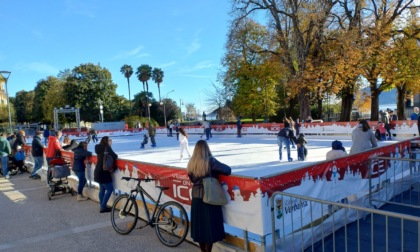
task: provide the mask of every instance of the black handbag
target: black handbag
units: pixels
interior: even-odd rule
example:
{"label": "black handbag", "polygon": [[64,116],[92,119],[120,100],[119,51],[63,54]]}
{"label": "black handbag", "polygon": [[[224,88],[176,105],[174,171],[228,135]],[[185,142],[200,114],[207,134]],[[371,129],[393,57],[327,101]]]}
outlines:
{"label": "black handbag", "polygon": [[110,172],[114,172],[115,168],[115,161],[111,154],[109,154],[107,147],[105,149],[103,161],[103,170],[106,171]]}

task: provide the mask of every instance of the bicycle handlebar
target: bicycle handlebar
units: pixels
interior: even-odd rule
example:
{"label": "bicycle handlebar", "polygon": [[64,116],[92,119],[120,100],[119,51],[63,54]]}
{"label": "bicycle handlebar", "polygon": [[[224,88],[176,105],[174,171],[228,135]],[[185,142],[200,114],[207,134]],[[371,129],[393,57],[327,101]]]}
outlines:
{"label": "bicycle handlebar", "polygon": [[157,179],[145,178],[144,179],[138,178],[127,177],[123,177],[120,179],[128,181],[131,180],[135,180],[140,182],[141,181],[148,182],[156,180]]}

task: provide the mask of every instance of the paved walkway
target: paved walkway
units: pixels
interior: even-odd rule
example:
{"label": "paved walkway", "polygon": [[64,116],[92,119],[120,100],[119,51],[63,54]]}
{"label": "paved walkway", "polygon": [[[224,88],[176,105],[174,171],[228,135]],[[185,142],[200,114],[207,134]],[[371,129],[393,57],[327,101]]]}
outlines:
{"label": "paved walkway", "polygon": [[48,200],[47,193],[49,189],[43,181],[28,179],[29,174],[12,176],[8,181],[0,176],[0,251],[11,251],[15,252],[24,251],[38,252],[53,251],[102,251],[199,251],[198,247],[186,241],[176,248],[169,248],[160,243],[154,231],[149,227],[140,230],[135,229],[128,235],[120,235],[115,232],[112,227],[109,213],[99,213],[99,203],[90,200],[79,202],[69,194],[65,194],[53,196],[51,201]]}

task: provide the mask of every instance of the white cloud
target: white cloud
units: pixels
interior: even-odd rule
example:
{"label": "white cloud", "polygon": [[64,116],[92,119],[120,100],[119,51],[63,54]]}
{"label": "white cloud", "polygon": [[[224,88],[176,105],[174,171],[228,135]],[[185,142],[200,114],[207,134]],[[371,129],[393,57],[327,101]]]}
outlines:
{"label": "white cloud", "polygon": [[[212,61],[207,60],[206,61],[202,61],[198,63],[191,67],[185,67],[179,70],[178,73],[182,74],[184,73],[188,73],[201,70],[215,67],[216,65],[211,62]],[[186,74],[185,76],[187,76]]]}
{"label": "white cloud", "polygon": [[29,62],[31,63],[18,64],[16,67],[16,69],[21,71],[24,72],[34,72],[39,73],[45,75],[54,75],[54,76],[58,74],[60,70],[57,68],[47,63],[41,62]]}
{"label": "white cloud", "polygon": [[97,0],[85,1],[80,1],[68,0],[65,2],[66,8],[66,12],[78,15],[87,17],[92,19],[96,17],[95,11],[94,10],[98,4],[99,4]]}
{"label": "white cloud", "polygon": [[201,45],[198,38],[195,38],[187,48],[187,55],[190,55],[201,48]]}
{"label": "white cloud", "polygon": [[176,61],[171,61],[171,62],[160,65],[159,68],[163,68],[171,66],[176,64]]}
{"label": "white cloud", "polygon": [[124,51],[119,53],[112,58],[115,59],[123,59],[133,57],[137,58],[141,58],[149,56],[149,54],[145,53],[141,53],[144,47],[143,46],[139,46],[129,51]]}

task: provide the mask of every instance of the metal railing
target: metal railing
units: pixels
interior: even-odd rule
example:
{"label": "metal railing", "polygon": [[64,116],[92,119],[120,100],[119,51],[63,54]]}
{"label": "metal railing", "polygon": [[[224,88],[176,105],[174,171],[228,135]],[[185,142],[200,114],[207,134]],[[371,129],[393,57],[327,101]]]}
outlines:
{"label": "metal railing", "polygon": [[[420,251],[420,217],[363,207],[364,202],[363,198],[357,199],[352,202],[344,201],[345,203],[334,202],[283,192],[274,192],[270,200],[272,227],[272,238],[271,251],[406,251]],[[294,202],[295,206],[301,206],[300,211],[292,211],[287,214],[283,214],[288,202]],[[302,206],[307,206],[305,214]]]}
{"label": "metal railing", "polygon": [[[384,204],[392,204],[407,207],[417,208],[420,209],[420,190],[419,186],[420,178],[420,160],[416,158],[417,153],[413,152],[405,154],[410,158],[392,157],[384,157],[382,156],[372,157],[369,162],[369,205],[377,208]],[[375,201],[378,204],[374,204]]]}

